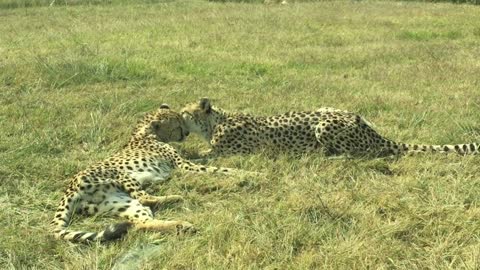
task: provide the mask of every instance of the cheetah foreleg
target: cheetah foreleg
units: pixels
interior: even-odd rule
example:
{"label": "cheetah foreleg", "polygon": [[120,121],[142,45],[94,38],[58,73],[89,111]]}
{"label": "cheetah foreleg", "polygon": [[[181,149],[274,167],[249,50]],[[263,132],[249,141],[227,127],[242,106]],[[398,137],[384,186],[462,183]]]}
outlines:
{"label": "cheetah foreleg", "polygon": [[209,149],[207,150],[203,150],[198,153],[200,159],[210,159],[214,157],[215,155],[215,151],[213,149]]}
{"label": "cheetah foreleg", "polygon": [[183,197],[181,195],[177,195],[157,196],[149,195],[147,194],[146,196],[142,196],[139,200],[142,205],[153,207],[158,207],[167,204],[183,201]]}

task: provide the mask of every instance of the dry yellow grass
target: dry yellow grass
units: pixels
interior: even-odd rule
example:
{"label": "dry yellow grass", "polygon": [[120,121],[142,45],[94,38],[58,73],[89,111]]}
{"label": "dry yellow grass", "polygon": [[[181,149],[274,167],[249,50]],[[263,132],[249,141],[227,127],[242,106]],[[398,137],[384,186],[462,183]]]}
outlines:
{"label": "dry yellow grass", "polygon": [[[126,141],[133,125],[140,115],[165,102],[177,108],[202,96],[209,96],[226,109],[259,114],[267,114],[329,106],[358,112],[376,125],[377,130],[391,139],[414,143],[440,143],[480,142],[480,58],[478,47],[480,36],[480,8],[475,6],[389,2],[326,2],[277,5],[214,3],[203,1],[142,1],[137,4],[75,5],[0,9],[0,228],[0,269],[109,269],[128,250],[154,241],[161,247],[154,257],[138,266],[144,269],[320,269],[478,269],[480,257],[479,158],[425,155],[392,160],[328,160],[314,154],[297,159],[288,155],[261,154],[220,158],[210,164],[267,172],[267,177],[225,177],[176,174],[167,184],[150,189],[155,194],[184,194],[186,202],[159,212],[160,218],[188,220],[199,227],[200,233],[185,238],[148,233],[131,233],[122,241],[106,245],[77,245],[53,240],[48,234],[48,225],[69,176],[119,149]],[[75,220],[74,228],[100,229],[111,220],[100,217]],[[179,147],[189,154],[207,147],[203,142],[193,137]]]}

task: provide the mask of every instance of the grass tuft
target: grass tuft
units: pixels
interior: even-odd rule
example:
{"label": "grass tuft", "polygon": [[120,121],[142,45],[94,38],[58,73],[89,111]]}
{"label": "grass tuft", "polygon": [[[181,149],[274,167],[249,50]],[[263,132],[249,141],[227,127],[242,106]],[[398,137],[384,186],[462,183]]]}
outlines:
{"label": "grass tuft", "polygon": [[461,32],[455,31],[449,31],[445,33],[440,33],[429,31],[404,31],[399,34],[399,38],[404,40],[423,41],[428,41],[438,39],[448,39],[453,40],[458,39],[462,36]]}
{"label": "grass tuft", "polygon": [[132,81],[149,80],[154,74],[144,63],[132,61],[124,59],[81,59],[55,60],[40,58],[36,58],[36,66],[40,73],[42,79],[49,88],[61,88],[66,86],[99,83],[115,83],[121,81]]}

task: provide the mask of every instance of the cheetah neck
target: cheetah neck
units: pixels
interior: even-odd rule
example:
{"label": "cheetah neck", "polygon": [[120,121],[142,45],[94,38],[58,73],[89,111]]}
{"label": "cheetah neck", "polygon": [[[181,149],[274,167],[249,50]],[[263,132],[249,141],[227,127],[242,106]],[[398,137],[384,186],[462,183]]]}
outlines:
{"label": "cheetah neck", "polygon": [[230,112],[216,107],[212,107],[212,113],[214,121],[216,124],[225,122],[228,118],[236,117],[241,116],[247,116],[247,114],[245,114],[237,112]]}
{"label": "cheetah neck", "polygon": [[220,108],[214,107],[212,107],[211,113],[213,121],[211,122],[217,123],[221,123],[225,121],[229,116],[231,113],[228,112]]}
{"label": "cheetah neck", "polygon": [[217,107],[213,106],[212,107],[209,118],[207,121],[207,129],[203,131],[204,135],[204,136],[207,140],[211,140],[213,136],[213,133],[215,129],[218,125],[222,125],[223,123],[227,122],[229,118],[234,118],[240,116],[247,116],[241,113],[235,113],[229,112]]}
{"label": "cheetah neck", "polygon": [[151,122],[155,120],[160,118],[161,110],[156,110],[158,111],[151,112],[146,114],[140,122],[138,122],[133,131],[129,141],[128,145],[134,144],[137,145],[139,141],[140,142],[145,142],[151,140],[155,140],[159,141],[159,139],[152,130],[150,126]]}
{"label": "cheetah neck", "polygon": [[154,134],[151,134],[146,133],[142,134],[137,134],[131,137],[131,138],[128,144],[127,143],[127,147],[137,147],[141,145],[148,145],[152,143],[156,144],[157,143],[159,142]]}
{"label": "cheetah neck", "polygon": [[152,133],[150,128],[146,121],[143,121],[137,125],[134,130],[130,139],[129,144],[140,141],[143,141],[149,139],[155,139],[155,135],[153,134]]}
{"label": "cheetah neck", "polygon": [[214,128],[218,125],[225,121],[226,117],[225,112],[222,110],[218,108],[214,107],[212,107],[209,116],[204,123],[205,123],[205,126],[201,129],[201,133],[200,134],[208,141],[212,139]]}

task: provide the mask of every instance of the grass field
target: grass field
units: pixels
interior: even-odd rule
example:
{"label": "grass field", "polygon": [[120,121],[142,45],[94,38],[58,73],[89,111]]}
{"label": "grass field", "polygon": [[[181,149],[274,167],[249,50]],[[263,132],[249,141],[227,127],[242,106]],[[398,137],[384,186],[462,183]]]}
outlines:
{"label": "grass field", "polygon": [[[292,3],[285,5],[273,5],[185,1],[91,2],[48,6],[50,1],[38,1],[30,6],[21,1],[0,0],[0,88],[0,269],[110,269],[129,249],[156,242],[160,247],[153,257],[138,265],[140,269],[480,269],[480,157],[432,155],[407,157],[397,160],[328,160],[317,154],[296,159],[292,156],[261,154],[219,158],[208,163],[266,172],[266,177],[189,175],[178,172],[166,184],[148,189],[155,194],[183,194],[186,202],[158,211],[157,218],[188,220],[201,230],[193,236],[177,236],[132,232],[124,240],[109,244],[77,245],[52,239],[47,227],[70,175],[118,150],[127,140],[134,123],[145,113],[165,102],[178,109],[184,104],[205,96],[213,98],[216,104],[226,109],[258,114],[268,114],[330,106],[360,113],[388,138],[409,143],[456,143],[480,141],[480,7],[466,5],[357,1]],[[73,227],[97,230],[110,223],[111,218],[76,218]],[[193,135],[185,144],[175,144],[186,153],[193,153],[209,147]]]}

